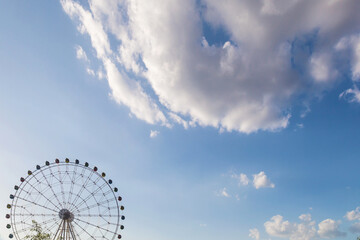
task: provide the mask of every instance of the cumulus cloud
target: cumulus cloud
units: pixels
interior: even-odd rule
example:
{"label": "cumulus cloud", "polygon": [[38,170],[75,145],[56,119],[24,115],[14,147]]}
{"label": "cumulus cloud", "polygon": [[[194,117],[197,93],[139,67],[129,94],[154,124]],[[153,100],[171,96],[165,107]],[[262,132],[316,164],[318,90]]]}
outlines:
{"label": "cumulus cloud", "polygon": [[[347,212],[346,215],[344,216],[347,220],[351,221],[360,220],[360,207],[355,208],[357,209]],[[352,224],[349,230],[353,233],[360,233],[360,223],[359,221],[357,222]]]}
{"label": "cumulus cloud", "polygon": [[280,215],[276,215],[271,218],[271,220],[264,223],[265,229],[268,234],[272,236],[281,237],[289,237],[294,230],[295,229],[294,224],[293,224],[288,221],[284,221],[282,216]]}
{"label": "cumulus cloud", "polygon": [[311,221],[311,217],[306,219],[300,217],[301,223],[292,223],[288,221],[284,221],[283,217],[281,215],[277,215],[272,217],[270,221],[265,222],[264,226],[266,231],[269,235],[277,237],[288,238],[291,240],[309,240],[314,238],[316,235],[315,221]]}
{"label": "cumulus cloud", "polygon": [[259,240],[260,238],[260,234],[258,229],[256,228],[252,228],[254,229],[249,229],[249,237],[255,239],[255,240]]}
{"label": "cumulus cloud", "polygon": [[342,237],[346,236],[346,233],[339,230],[340,221],[336,221],[331,219],[327,219],[323,221],[318,224],[318,228],[316,230],[316,222],[311,220],[311,214],[303,214],[298,217],[302,221],[299,223],[293,223],[283,219],[282,215],[277,215],[271,218],[271,220],[264,223],[266,232],[271,236],[279,237],[283,238],[287,238],[291,240],[307,240],[319,238],[333,238]]}
{"label": "cumulus cloud", "polygon": [[331,219],[326,219],[318,224],[318,232],[319,236],[324,238],[328,238],[345,237],[347,233],[339,231],[339,227],[340,221],[335,221]]}
{"label": "cumulus cloud", "polygon": [[160,132],[156,130],[151,130],[150,133],[150,138],[153,138],[157,137]]}
{"label": "cumulus cloud", "polygon": [[263,188],[274,188],[275,186],[275,184],[270,181],[266,175],[265,172],[262,171],[258,173],[253,175],[253,184],[256,189]]}
{"label": "cumulus cloud", "polygon": [[[217,0],[188,0],[176,5],[173,1],[155,0],[151,1],[133,0],[89,0],[89,4],[82,5],[72,0],[60,0],[65,12],[77,22],[79,32],[88,35],[96,54],[103,66],[114,100],[128,107],[133,115],[151,124],[161,124],[169,127],[173,123],[181,124],[186,128],[190,125],[211,126],[223,131],[237,131],[248,133],[264,130],[274,131],[288,126],[291,116],[290,107],[300,96],[308,101],[322,93],[324,89],[330,88],[338,76],[337,71],[351,71],[355,79],[360,75],[360,54],[355,40],[345,40],[357,35],[360,16],[357,12],[358,8],[358,0],[335,1],[321,0],[315,2],[303,0],[259,0],[249,1],[229,0],[225,3]],[[214,29],[222,29],[229,34],[228,41],[213,43],[207,37],[204,28],[204,21]],[[336,62],[339,56],[338,51],[345,52],[345,59],[351,58],[350,69],[338,69]]]}
{"label": "cumulus cloud", "polygon": [[[264,171],[260,171],[258,174],[254,174],[252,175],[253,179],[252,181],[253,185],[256,189],[265,188],[274,188],[275,186],[275,184],[271,182],[267,176]],[[250,181],[249,177],[246,174],[242,173],[238,174],[235,173],[231,174],[231,178],[235,179],[238,181],[238,185],[241,186],[245,186],[249,185]]]}
{"label": "cumulus cloud", "polygon": [[345,216],[349,221],[360,220],[360,207],[355,208],[357,209],[347,212]]}

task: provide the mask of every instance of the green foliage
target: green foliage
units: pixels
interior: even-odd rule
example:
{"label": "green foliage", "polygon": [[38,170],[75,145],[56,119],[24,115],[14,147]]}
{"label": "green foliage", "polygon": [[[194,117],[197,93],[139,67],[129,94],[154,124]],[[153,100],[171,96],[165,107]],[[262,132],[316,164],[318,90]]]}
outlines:
{"label": "green foliage", "polygon": [[40,225],[34,220],[32,220],[32,228],[30,230],[31,234],[25,236],[25,239],[32,240],[50,240],[50,234],[45,232],[44,231]]}

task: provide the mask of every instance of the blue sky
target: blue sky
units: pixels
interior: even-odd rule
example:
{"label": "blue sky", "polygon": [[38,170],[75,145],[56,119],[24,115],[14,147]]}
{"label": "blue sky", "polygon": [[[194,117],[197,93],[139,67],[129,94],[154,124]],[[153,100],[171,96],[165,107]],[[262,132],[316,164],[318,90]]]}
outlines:
{"label": "blue sky", "polygon": [[[8,197],[20,177],[35,166],[49,160],[71,158],[89,162],[104,170],[118,185],[126,206],[125,239],[139,240],[222,239],[355,239],[360,233],[359,220],[360,178],[358,173],[360,129],[360,95],[357,86],[360,74],[359,35],[359,17],[355,13],[360,7],[356,0],[338,1],[249,1],[231,0],[221,3],[214,1],[186,1],[182,4],[159,0],[147,5],[138,1],[77,1],[65,0],[37,2],[0,1],[0,23],[2,31],[0,38],[0,161],[2,172],[0,176],[1,216],[5,216]],[[2,218],[0,238],[6,240],[9,233]]]}

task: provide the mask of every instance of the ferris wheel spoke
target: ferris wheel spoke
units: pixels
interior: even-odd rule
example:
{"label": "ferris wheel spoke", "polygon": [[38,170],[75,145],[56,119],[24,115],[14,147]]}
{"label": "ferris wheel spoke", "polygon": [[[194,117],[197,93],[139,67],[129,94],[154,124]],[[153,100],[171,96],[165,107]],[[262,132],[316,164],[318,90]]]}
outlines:
{"label": "ferris wheel spoke", "polygon": [[112,193],[112,189],[110,189],[103,194],[107,195],[111,193]]}
{"label": "ferris wheel spoke", "polygon": [[[56,179],[58,183],[59,182],[61,181],[58,177],[57,179],[57,175],[56,177],[53,171],[52,172],[52,167],[49,168],[50,172],[50,175],[51,177]],[[52,178],[51,180],[53,180]]]}
{"label": "ferris wheel spoke", "polygon": [[[71,207],[70,206],[70,211],[73,211],[79,213],[80,212],[79,207],[79,205],[74,205],[74,203],[69,203]],[[82,201],[83,199],[80,195],[78,198]],[[85,200],[86,209],[88,207],[87,203]]]}
{"label": "ferris wheel spoke", "polygon": [[93,235],[92,235],[86,231],[83,227],[78,224],[79,223],[74,222],[77,226],[83,230],[83,232],[84,232],[89,235],[92,239],[96,240]]}
{"label": "ferris wheel spoke", "polygon": [[[112,189],[110,189],[106,192],[102,191],[102,195],[100,199],[98,199],[98,201],[102,201],[108,194],[112,193]],[[106,184],[104,186],[108,184],[106,182]]]}
{"label": "ferris wheel spoke", "polygon": [[[38,225],[45,225],[54,221],[55,221],[55,222],[59,220],[59,218],[57,217],[52,217],[54,218],[47,219],[43,221],[37,222]],[[26,223],[25,221],[22,221],[22,223],[33,227],[33,224]]]}
{"label": "ferris wheel spoke", "polygon": [[22,188],[20,193],[17,195],[19,195],[23,192],[25,192],[26,193],[24,197],[32,198],[31,199],[31,201],[36,201],[32,196],[31,192],[28,191]]}
{"label": "ferris wheel spoke", "polygon": [[94,227],[105,231],[111,233],[116,234],[116,232],[111,231],[105,228],[101,227],[98,225],[93,224],[89,222],[84,221],[78,218],[74,218],[77,220],[84,223]]}
{"label": "ferris wheel spoke", "polygon": [[70,223],[73,231],[78,238],[80,240],[81,240],[80,236],[77,232],[74,226]]}
{"label": "ferris wheel spoke", "polygon": [[80,189],[73,202],[73,205],[76,205],[76,203],[78,200],[80,196],[85,188],[85,187],[93,174],[93,172],[92,170],[87,178],[86,177],[85,183],[83,183],[82,187]]}
{"label": "ferris wheel spoke", "polygon": [[16,197],[24,201],[28,202],[37,206],[39,206],[45,209],[55,212],[58,212],[56,211],[55,210],[48,207],[42,205],[35,202],[33,202],[19,196]]}
{"label": "ferris wheel spoke", "polygon": [[[24,228],[17,231],[18,234],[24,232],[31,230],[34,227],[33,224],[26,223],[25,221],[20,221],[22,222],[13,223],[16,224],[20,224],[18,223],[28,225],[29,227]],[[38,222],[38,223],[40,226],[43,225],[50,223],[54,221],[58,221],[60,219],[58,218],[53,218],[42,222]]]}
{"label": "ferris wheel spoke", "polygon": [[[57,195],[54,190],[52,186],[52,184],[50,184],[47,178],[43,172],[42,170],[41,172],[47,184],[50,188],[50,189],[52,193],[54,197],[55,195],[55,197],[58,202],[59,206],[62,206],[60,201],[57,196]],[[52,173],[51,169],[50,170]]]}
{"label": "ferris wheel spoke", "polygon": [[112,202],[111,201],[113,200],[110,199],[108,199],[102,202],[96,203],[87,207],[82,208],[77,211],[80,212],[84,210],[88,210],[93,208],[96,207],[101,206],[105,206],[101,204]]}
{"label": "ferris wheel spoke", "polygon": [[59,214],[41,214],[27,213],[23,214],[19,213],[15,213],[15,214],[12,215],[15,216],[34,216],[32,217],[40,216],[44,216],[42,217],[49,216],[56,216]]}
{"label": "ferris wheel spoke", "polygon": [[118,215],[111,215],[95,214],[77,214],[78,217],[113,217],[115,218],[116,217],[117,219]]}
{"label": "ferris wheel spoke", "polygon": [[100,215],[100,218],[103,219],[106,224],[110,224],[109,220],[105,219],[104,216]]}
{"label": "ferris wheel spoke", "polygon": [[[13,205],[14,209],[19,208],[24,210],[30,214],[32,214],[26,207],[19,205]],[[17,211],[14,211],[14,214],[11,215],[16,216],[15,213]]]}
{"label": "ferris wheel spoke", "polygon": [[61,193],[63,200],[63,206],[65,206],[65,194],[64,190],[63,181],[61,174],[60,165],[56,165],[58,166],[58,170],[60,181]]}
{"label": "ferris wheel spoke", "polygon": [[[30,182],[26,182],[36,191],[50,203],[56,208],[60,210],[60,208],[56,205],[48,198],[34,186]],[[40,182],[36,177],[34,174],[35,181],[36,179],[40,184]]]}
{"label": "ferris wheel spoke", "polygon": [[76,166],[75,164],[74,169],[72,173],[73,173],[71,180],[71,185],[69,194],[68,203],[72,202],[71,201],[71,200],[73,193],[73,189],[75,184],[75,180],[76,174],[77,164]]}
{"label": "ferris wheel spoke", "polygon": [[[53,226],[57,225],[58,218],[52,218],[54,219],[50,219],[36,224],[41,225],[42,225],[41,227],[45,229],[48,233],[50,233],[52,228],[53,228]],[[33,224],[29,224],[29,223],[24,222],[22,223],[29,226],[30,230],[34,228],[34,225]],[[55,222],[49,227],[47,227],[46,224],[51,223],[51,222]]]}
{"label": "ferris wheel spoke", "polygon": [[52,229],[58,225],[58,221],[61,219],[59,219],[56,221],[49,227],[46,229],[50,232],[48,233],[51,233]]}
{"label": "ferris wheel spoke", "polygon": [[102,184],[104,185],[99,186],[95,192],[93,192],[90,194],[79,203],[78,207],[81,206],[92,197],[104,187],[107,183]]}

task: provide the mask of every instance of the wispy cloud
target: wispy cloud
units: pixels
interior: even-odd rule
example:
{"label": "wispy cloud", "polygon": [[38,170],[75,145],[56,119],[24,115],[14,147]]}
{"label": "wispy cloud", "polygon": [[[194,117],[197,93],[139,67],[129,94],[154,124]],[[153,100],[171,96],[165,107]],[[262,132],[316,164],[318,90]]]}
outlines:
{"label": "wispy cloud", "polygon": [[77,45],[76,47],[75,45],[76,53],[76,57],[81,60],[84,60],[86,62],[90,61],[89,60],[86,53],[81,46]]}
{"label": "wispy cloud", "polygon": [[259,240],[260,238],[260,234],[258,229],[256,228],[252,228],[254,229],[249,229],[249,237],[255,239],[255,240]]}
{"label": "wispy cloud", "polygon": [[242,173],[240,175],[234,174],[231,175],[231,177],[238,180],[238,185],[241,186],[246,186],[248,185],[250,180],[249,179],[246,174]]}
{"label": "wispy cloud", "polygon": [[158,136],[160,132],[156,130],[151,130],[150,133],[150,138],[154,138]]}
{"label": "wispy cloud", "polygon": [[[113,10],[118,8],[110,5],[110,8],[100,8],[98,4],[105,3],[105,1],[98,2],[94,1],[91,9],[87,10],[77,2],[70,0],[62,0],[60,1],[65,12],[74,20],[79,23],[78,28],[81,33],[89,35],[93,49],[95,49],[98,59],[102,62],[111,91],[111,96],[117,103],[125,105],[129,107],[132,114],[141,119],[151,124],[159,123],[163,125],[167,125],[167,120],[165,116],[154,101],[145,92],[141,85],[137,82],[132,80],[125,72],[118,69],[113,59],[113,52],[111,49],[108,34],[105,29],[108,29],[100,19],[103,19],[97,14],[103,14],[102,11],[106,10],[114,14]],[[112,2],[116,5],[117,5],[117,2]]]}
{"label": "wispy cloud", "polygon": [[226,188],[224,188],[222,189],[216,193],[217,196],[226,197],[227,198],[231,197]]}

